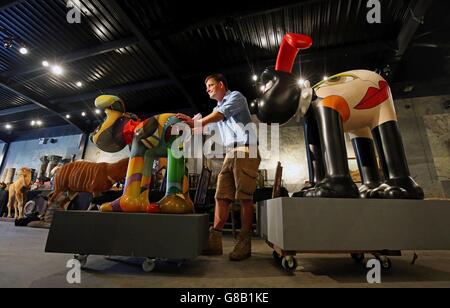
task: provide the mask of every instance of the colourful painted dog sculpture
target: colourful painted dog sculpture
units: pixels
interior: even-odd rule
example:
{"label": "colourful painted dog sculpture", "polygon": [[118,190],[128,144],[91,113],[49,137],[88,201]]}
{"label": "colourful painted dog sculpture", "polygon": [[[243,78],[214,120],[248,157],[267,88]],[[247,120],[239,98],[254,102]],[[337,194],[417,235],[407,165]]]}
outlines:
{"label": "colourful painted dog sculpture", "polygon": [[[142,212],[172,214],[188,214],[193,213],[193,204],[189,197],[189,187],[185,171],[185,157],[177,158],[172,151],[172,146],[177,137],[172,134],[173,127],[180,122],[173,114],[161,114],[141,121],[134,115],[125,112],[125,106],[122,100],[116,96],[104,95],[97,98],[95,103],[96,107],[105,110],[107,117],[91,136],[91,140],[103,151],[112,153],[120,151],[127,145],[131,145],[131,154],[127,172],[126,182],[123,196],[114,202],[103,205],[100,211],[109,212],[128,212],[137,213]],[[166,196],[156,204],[150,204],[149,199],[152,172],[154,161],[161,157],[168,157],[167,184]]]}

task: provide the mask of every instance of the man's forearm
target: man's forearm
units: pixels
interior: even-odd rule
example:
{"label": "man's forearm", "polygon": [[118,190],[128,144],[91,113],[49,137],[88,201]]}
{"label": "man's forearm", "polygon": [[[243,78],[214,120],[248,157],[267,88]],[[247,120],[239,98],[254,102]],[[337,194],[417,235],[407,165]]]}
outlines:
{"label": "man's forearm", "polygon": [[213,112],[213,113],[202,119],[200,122],[202,126],[207,126],[208,124],[215,123],[222,121],[225,119],[224,115],[218,112]]}

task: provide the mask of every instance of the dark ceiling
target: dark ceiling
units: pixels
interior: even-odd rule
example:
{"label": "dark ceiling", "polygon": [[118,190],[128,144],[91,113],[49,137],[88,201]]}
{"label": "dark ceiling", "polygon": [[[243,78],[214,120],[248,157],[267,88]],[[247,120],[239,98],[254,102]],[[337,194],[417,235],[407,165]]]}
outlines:
{"label": "dark ceiling", "polygon": [[[63,125],[69,123],[86,132],[91,131],[101,117],[94,112],[94,98],[103,93],[119,95],[125,100],[129,110],[142,116],[163,112],[173,112],[184,110],[207,112],[213,106],[205,92],[203,81],[206,75],[215,72],[225,72],[232,89],[240,90],[251,100],[257,96],[257,87],[250,77],[254,74],[259,74],[266,66],[274,66],[280,42],[286,32],[305,33],[314,39],[314,47],[300,55],[294,73],[315,82],[328,75],[347,70],[361,68],[380,71],[390,81],[396,97],[450,94],[450,1],[412,0],[380,0],[382,20],[381,24],[368,24],[366,17],[369,11],[367,0],[251,1],[234,1],[116,0],[101,1],[97,0],[28,0],[16,1],[0,0],[0,139],[10,141],[22,132],[32,130],[31,121],[41,119],[46,127]],[[80,3],[82,12],[81,23],[69,24],[67,20],[67,2]],[[64,74],[57,77],[41,65],[43,60],[63,66]],[[3,48],[3,42],[12,36],[14,42],[12,48]],[[26,56],[18,52],[22,44],[30,49]],[[408,94],[403,90],[408,86],[415,86]],[[14,130],[5,129],[5,124],[10,124]],[[81,89],[75,83],[79,81],[84,82]]]}

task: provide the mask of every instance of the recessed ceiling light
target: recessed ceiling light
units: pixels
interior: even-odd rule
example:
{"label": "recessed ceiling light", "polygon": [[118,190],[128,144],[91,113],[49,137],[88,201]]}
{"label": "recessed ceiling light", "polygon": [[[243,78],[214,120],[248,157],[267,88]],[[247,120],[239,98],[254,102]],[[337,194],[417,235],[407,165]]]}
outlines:
{"label": "recessed ceiling light", "polygon": [[70,114],[67,114],[66,117],[68,119],[72,118],[71,117]]}
{"label": "recessed ceiling light", "polygon": [[36,124],[39,126],[43,125],[43,122],[39,120],[37,122],[36,120]]}
{"label": "recessed ceiling light", "polygon": [[5,127],[7,130],[11,130],[12,128],[13,127],[9,124],[6,124]]}
{"label": "recessed ceiling light", "polygon": [[27,53],[29,52],[28,49],[26,47],[21,47],[19,50],[19,52],[23,55],[29,54]]}
{"label": "recessed ceiling light", "polygon": [[97,109],[95,111],[96,114],[100,114],[101,112],[101,110]]}
{"label": "recessed ceiling light", "polygon": [[56,65],[52,66],[52,71],[54,74],[59,76],[63,74],[64,73],[64,69],[60,66],[59,65]]}
{"label": "recessed ceiling light", "polygon": [[258,76],[257,75],[253,75],[252,79],[254,80],[252,81],[257,81],[258,80]]}
{"label": "recessed ceiling light", "polygon": [[82,112],[81,116],[82,114],[82,117],[86,117],[86,112]]}
{"label": "recessed ceiling light", "polygon": [[36,121],[32,120],[34,121],[31,121],[30,125],[33,126],[37,125],[36,124]]}
{"label": "recessed ceiling light", "polygon": [[305,82],[305,80],[304,79],[300,79],[299,78],[298,83],[299,86],[303,86]]}
{"label": "recessed ceiling light", "polygon": [[43,66],[45,67],[49,67],[50,65],[48,61],[44,60],[42,63]]}
{"label": "recessed ceiling light", "polygon": [[328,77],[326,76],[324,76],[323,80],[326,81],[328,81]]}
{"label": "recessed ceiling light", "polygon": [[3,40],[3,44],[4,48],[8,49],[11,48],[12,48],[14,41],[13,43],[13,38],[11,37],[7,37]]}
{"label": "recessed ceiling light", "polygon": [[79,80],[76,84],[76,86],[80,88],[83,87],[83,83],[80,81]]}

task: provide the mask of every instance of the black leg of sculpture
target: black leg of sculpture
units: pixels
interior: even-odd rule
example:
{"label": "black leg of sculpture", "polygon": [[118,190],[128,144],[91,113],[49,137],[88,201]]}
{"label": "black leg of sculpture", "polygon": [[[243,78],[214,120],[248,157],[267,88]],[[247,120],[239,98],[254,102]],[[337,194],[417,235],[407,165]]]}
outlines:
{"label": "black leg of sculpture", "polygon": [[305,116],[304,133],[306,150],[308,167],[309,175],[309,182],[298,192],[293,195],[293,197],[304,197],[306,191],[312,189],[315,185],[323,180],[325,176],[325,170],[323,156],[321,148],[318,128],[316,119],[315,119],[313,110],[311,108]]}
{"label": "black leg of sculpture", "polygon": [[361,176],[362,184],[359,190],[361,198],[367,198],[370,190],[377,188],[382,184],[382,181],[376,156],[374,143],[372,139],[368,138],[363,138],[357,137],[352,140],[353,146],[357,160],[359,171]]}
{"label": "black leg of sculpture", "polygon": [[347,152],[344,137],[342,120],[340,114],[336,111],[330,108],[322,106],[317,102],[313,103],[321,140],[321,148],[323,149],[325,165],[325,178],[312,189],[304,194],[308,197],[343,198],[359,198],[359,193],[358,188],[351,179],[348,164]]}
{"label": "black leg of sculpture", "polygon": [[424,199],[424,194],[423,189],[411,178],[409,169],[406,158],[403,144],[397,124],[394,120],[383,124],[375,128],[372,132],[375,140],[386,180],[384,184],[370,192],[370,198],[415,199]]}

